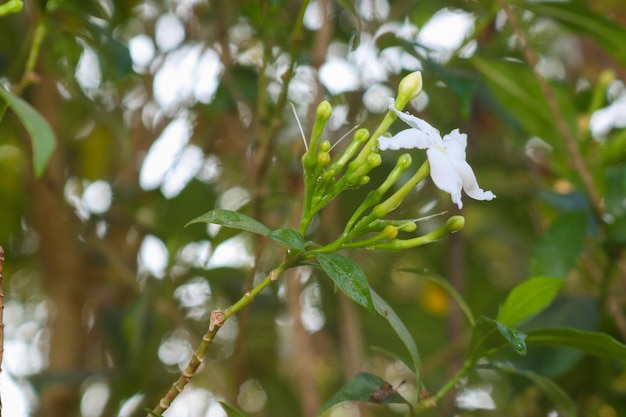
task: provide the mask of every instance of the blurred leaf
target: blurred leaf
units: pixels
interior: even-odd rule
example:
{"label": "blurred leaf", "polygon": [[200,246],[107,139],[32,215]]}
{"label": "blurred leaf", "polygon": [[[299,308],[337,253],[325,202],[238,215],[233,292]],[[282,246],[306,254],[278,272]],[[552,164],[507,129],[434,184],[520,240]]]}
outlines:
{"label": "blurred leaf", "polygon": [[573,348],[592,355],[614,358],[626,362],[626,345],[619,342],[607,334],[603,333],[586,331],[568,328],[545,328],[528,331],[526,341],[531,344],[558,346]]}
{"label": "blurred leaf", "polygon": [[510,328],[495,320],[482,316],[478,320],[473,330],[469,356],[469,360],[473,362],[491,351],[502,347],[503,341],[510,345],[519,355],[526,355],[526,346],[525,342],[526,334],[520,331]]}
{"label": "blurred leaf", "polygon": [[560,278],[564,278],[575,265],[576,260],[584,246],[588,225],[588,213],[583,211],[565,213],[556,219],[548,229],[535,248],[531,262],[531,275],[536,276],[542,276]]}
{"label": "blurred leaf", "polygon": [[401,269],[400,271],[410,272],[415,274],[421,277],[428,279],[438,284],[455,300],[459,307],[465,315],[467,319],[472,327],[475,325],[475,320],[471,311],[471,310],[463,298],[453,286],[444,278],[440,276],[431,273],[431,272],[414,269]]}
{"label": "blurred leaf", "polygon": [[605,172],[606,183],[605,204],[607,213],[615,217],[621,217],[626,215],[626,206],[624,202],[626,198],[626,164],[620,164],[620,165],[608,167]]}
{"label": "blurred leaf", "polygon": [[541,388],[548,397],[561,412],[567,417],[576,417],[577,413],[575,404],[567,393],[551,380],[533,372],[525,370],[517,369],[509,364],[499,363],[493,363],[497,368],[503,371],[523,376],[531,380],[540,388]]}
{"label": "blurred leaf", "polygon": [[418,382],[421,368],[421,361],[416,343],[405,325],[388,303],[378,294],[374,290],[370,288],[372,297],[376,310],[382,317],[386,319],[399,337],[407,349],[413,363],[413,368]]}
{"label": "blurred leaf", "polygon": [[247,231],[249,232],[266,236],[270,233],[270,229],[252,218],[238,212],[221,209],[214,209],[188,222],[184,227],[197,223],[207,223],[216,224],[231,228]]}
{"label": "blurred leaf", "polygon": [[393,404],[407,404],[411,409],[411,404],[401,395],[387,382],[378,376],[368,373],[360,372],[342,386],[324,405],[319,412],[317,416],[322,416],[335,405],[345,402],[354,401],[362,401],[374,403]]}
{"label": "blurred leaf", "polygon": [[45,119],[29,104],[17,96],[6,90],[0,85],[0,96],[12,109],[21,121],[31,137],[33,149],[34,169],[36,176],[41,176],[56,145],[56,139],[51,127]]}
{"label": "blurred leaf", "polygon": [[242,413],[230,405],[222,401],[219,401],[219,403],[222,407],[226,413],[228,417],[247,417]]}
{"label": "blurred leaf", "polygon": [[289,248],[293,248],[299,251],[305,251],[305,242],[304,238],[301,233],[297,230],[290,228],[280,229],[270,232],[267,236],[272,239],[280,243]]}
{"label": "blurred leaf", "polygon": [[622,64],[626,64],[626,51],[623,47],[626,42],[626,29],[622,26],[596,13],[590,9],[582,2],[578,1],[558,2],[554,1],[534,2],[524,1],[523,7],[538,14],[551,17],[557,20],[566,26],[570,27],[576,34],[584,33],[590,35],[594,38],[608,51],[619,60]]}
{"label": "blurred leaf", "polygon": [[17,13],[23,10],[23,1],[21,0],[10,0],[3,4],[0,4],[0,17],[10,14]]}
{"label": "blurred leaf", "polygon": [[320,265],[328,275],[335,283],[350,299],[363,306],[372,312],[376,312],[370,292],[370,288],[365,275],[359,266],[352,260],[344,256],[334,253],[330,253],[316,252],[315,256]]}
{"label": "blurred leaf", "polygon": [[514,288],[510,293],[503,304],[500,308],[497,320],[501,323],[508,326],[516,325],[542,310],[550,304],[563,284],[563,280],[558,278],[546,277],[532,277]]}

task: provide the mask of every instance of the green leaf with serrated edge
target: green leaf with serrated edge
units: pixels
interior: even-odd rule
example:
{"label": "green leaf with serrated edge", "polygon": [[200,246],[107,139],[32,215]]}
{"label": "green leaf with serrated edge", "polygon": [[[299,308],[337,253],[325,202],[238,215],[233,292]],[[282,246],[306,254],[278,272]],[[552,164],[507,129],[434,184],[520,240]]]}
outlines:
{"label": "green leaf with serrated edge", "polygon": [[506,372],[524,376],[536,384],[566,417],[576,417],[577,415],[576,406],[567,393],[551,380],[535,373],[530,371],[518,369],[508,364],[500,363],[495,363],[493,364],[496,368]]}
{"label": "green leaf with serrated edge", "polygon": [[412,409],[411,404],[388,383],[383,379],[370,373],[360,372],[342,386],[324,405],[319,412],[317,416],[322,416],[329,410],[336,405],[344,402],[357,401],[361,401],[386,404],[406,404]]}
{"label": "green leaf with serrated edge", "polygon": [[163,417],[162,415],[155,412],[147,408],[144,408],[144,411],[148,413],[150,416],[157,417]]}
{"label": "green leaf with serrated edge", "polygon": [[246,231],[257,234],[266,236],[270,233],[270,229],[256,220],[238,212],[222,209],[214,209],[192,220],[185,225],[185,227],[197,223],[208,223],[221,225],[227,227]]}
{"label": "green leaf with serrated edge", "polygon": [[369,286],[366,276],[358,265],[350,259],[344,256],[334,253],[328,253],[318,252],[314,254],[320,265],[337,286],[351,299],[357,303],[363,306],[372,312],[376,311],[373,304]]}
{"label": "green leaf with serrated edge", "polygon": [[510,345],[518,354],[523,355],[526,353],[525,335],[524,333],[508,327],[488,317],[482,316],[477,321],[472,333],[472,337],[470,347],[469,360],[474,362],[486,354],[490,351],[501,348],[505,345]]}
{"label": "green leaf with serrated edge", "polygon": [[463,298],[453,286],[444,278],[435,274],[433,274],[427,271],[423,271],[415,269],[401,269],[398,271],[408,272],[413,273],[420,277],[426,278],[436,283],[442,287],[455,301],[461,310],[465,315],[472,328],[475,324],[475,320],[471,310]]}
{"label": "green leaf with serrated edge", "polygon": [[304,238],[301,233],[297,230],[290,228],[285,228],[272,231],[266,236],[289,248],[293,248],[299,251],[305,251],[305,242]]}
{"label": "green leaf with serrated edge", "polygon": [[370,288],[371,295],[377,312],[388,321],[407,349],[413,363],[413,366],[418,382],[420,379],[421,359],[420,358],[416,343],[407,328],[388,303],[378,294],[374,290]]}
{"label": "green leaf with serrated edge", "polygon": [[56,145],[56,139],[53,130],[45,119],[29,104],[17,96],[0,86],[0,96],[16,114],[28,132],[31,138],[33,150],[33,162],[35,174],[37,177],[41,176],[53,152]]}
{"label": "green leaf with serrated edge", "polygon": [[588,225],[588,213],[584,211],[565,213],[558,217],[549,227],[534,250],[531,262],[531,275],[564,278],[575,265],[577,258],[584,246]]}
{"label": "green leaf with serrated edge", "polygon": [[220,401],[219,402],[219,403],[222,407],[226,413],[228,417],[246,417],[245,415],[230,405],[224,402]]}
{"label": "green leaf with serrated edge", "polygon": [[509,294],[504,303],[500,308],[497,319],[501,323],[507,326],[516,325],[524,320],[541,311],[550,304],[563,284],[563,280],[558,278],[544,277],[532,277],[515,287]]}
{"label": "green leaf with serrated edge", "polygon": [[528,331],[526,341],[529,344],[545,345],[566,347],[578,350],[591,355],[613,358],[626,362],[626,345],[619,342],[607,334],[603,333],[586,331],[569,328],[543,328]]}

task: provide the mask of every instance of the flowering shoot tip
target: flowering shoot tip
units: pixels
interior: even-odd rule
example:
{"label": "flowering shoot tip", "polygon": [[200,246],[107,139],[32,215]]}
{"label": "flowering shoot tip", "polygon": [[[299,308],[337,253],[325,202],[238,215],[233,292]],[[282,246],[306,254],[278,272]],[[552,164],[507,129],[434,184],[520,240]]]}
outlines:
{"label": "flowering shoot tip", "polygon": [[460,230],[464,227],[465,220],[463,216],[457,215],[449,218],[446,222],[446,227],[451,234]]}
{"label": "flowering shoot tip", "polygon": [[317,119],[320,119],[324,121],[327,121],[330,117],[332,113],[332,107],[330,103],[328,101],[324,100],[324,101],[320,102],[316,110],[316,115]]}
{"label": "flowering shoot tip", "polygon": [[398,92],[398,97],[396,101],[398,104],[402,104],[402,108],[411,100],[417,97],[421,93],[423,84],[422,80],[422,76],[420,71],[416,71],[409,74],[402,79],[399,85]]}

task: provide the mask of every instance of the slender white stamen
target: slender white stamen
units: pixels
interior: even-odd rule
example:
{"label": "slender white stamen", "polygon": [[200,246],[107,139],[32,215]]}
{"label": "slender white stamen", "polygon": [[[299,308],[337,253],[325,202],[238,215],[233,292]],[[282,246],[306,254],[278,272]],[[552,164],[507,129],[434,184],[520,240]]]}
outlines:
{"label": "slender white stamen", "polygon": [[345,138],[349,135],[361,125],[355,125],[353,128],[346,133],[334,144],[333,144],[329,150],[329,152],[336,146]]}
{"label": "slender white stamen", "polygon": [[291,102],[288,104],[290,104],[299,128],[306,152],[308,152],[308,146],[303,129],[299,120],[294,104]]}

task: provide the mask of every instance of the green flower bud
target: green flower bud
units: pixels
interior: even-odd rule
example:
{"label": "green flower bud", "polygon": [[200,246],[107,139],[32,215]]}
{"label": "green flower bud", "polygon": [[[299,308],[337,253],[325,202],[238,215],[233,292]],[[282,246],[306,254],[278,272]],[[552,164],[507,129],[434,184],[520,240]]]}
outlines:
{"label": "green flower bud", "polygon": [[387,225],[383,230],[381,234],[387,239],[394,239],[398,234],[398,228],[390,225]]}
{"label": "green flower bud", "polygon": [[417,227],[416,223],[412,222],[407,222],[407,223],[401,226],[400,226],[399,230],[410,233],[414,232],[417,228]]}
{"label": "green flower bud", "polygon": [[329,153],[327,152],[320,152],[317,156],[317,163],[318,167],[322,167],[325,166],[330,163],[331,158]]}
{"label": "green flower bud", "polygon": [[399,85],[398,92],[398,101],[401,97],[404,105],[411,100],[415,98],[421,93],[423,84],[422,81],[422,76],[420,71],[416,71],[409,74],[402,79]]}
{"label": "green flower bud", "polygon": [[319,146],[319,151],[322,152],[327,152],[330,150],[331,146],[330,142],[327,140],[325,140],[321,142]]}
{"label": "green flower bud", "polygon": [[332,111],[333,110],[331,105],[328,101],[324,100],[324,101],[320,102],[316,110],[316,115],[317,119],[322,119],[320,120],[326,121],[331,117]]}
{"label": "green flower bud", "polygon": [[465,223],[464,217],[459,215],[456,215],[451,217],[447,220],[445,225],[447,229],[451,234],[460,230],[464,227],[464,221]]}

